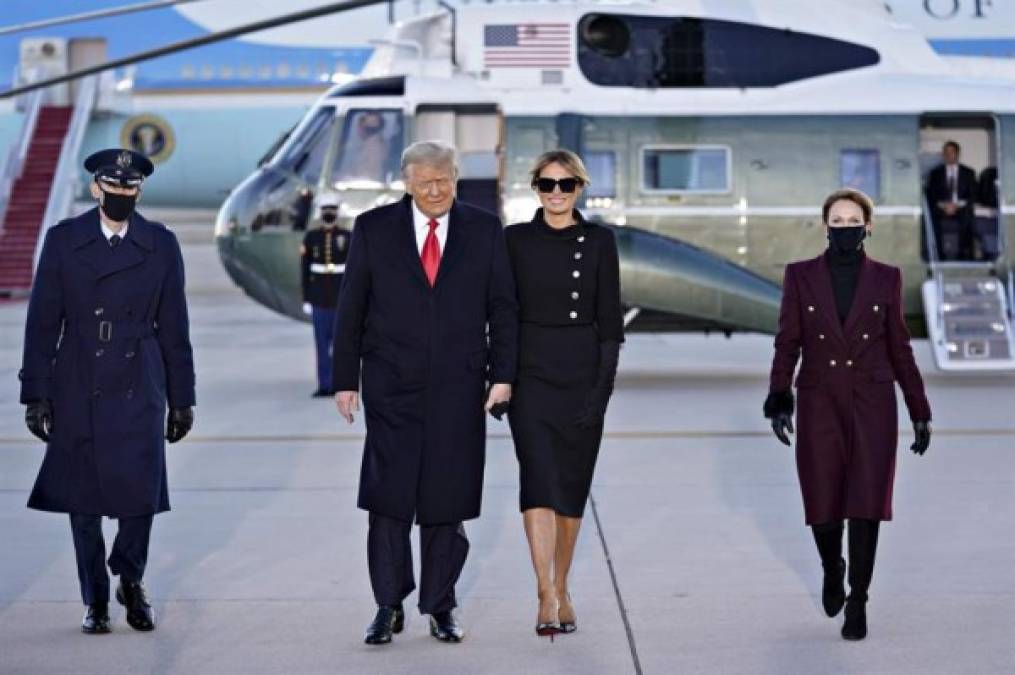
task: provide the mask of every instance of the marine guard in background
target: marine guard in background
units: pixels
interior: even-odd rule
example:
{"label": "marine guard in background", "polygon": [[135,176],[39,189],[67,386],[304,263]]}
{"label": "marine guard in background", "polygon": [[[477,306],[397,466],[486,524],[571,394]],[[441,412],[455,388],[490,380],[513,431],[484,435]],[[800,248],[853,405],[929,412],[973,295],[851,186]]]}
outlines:
{"label": "marine guard in background", "polygon": [[27,405],[26,422],[30,431],[47,444],[45,456],[28,504],[29,508],[70,514],[82,598],[87,608],[81,627],[85,633],[110,633],[109,590],[101,517],[117,518],[120,526],[107,564],[120,579],[115,598],[125,606],[128,625],[143,632],[155,629],[155,618],[142,582],[148,556],[150,531],[155,513],[169,510],[164,440],[175,444],[192,428],[195,382],[181,251],[175,236],[161,224],[148,221],[134,210],[143,180],[153,172],[153,164],[143,155],[119,148],[93,153],[84,163],[94,178],[89,190],[100,205],[76,217],[58,223],[47,232],[30,299],[26,324],[20,400]]}
{"label": "marine guard in background", "polygon": [[337,300],[344,272],[350,238],[349,233],[337,227],[340,202],[333,193],[324,192],[318,200],[318,214],[323,227],[309,230],[304,237],[301,249],[302,283],[304,310],[312,319],[316,349],[318,386],[312,397],[331,397],[334,393],[332,387],[332,348]]}

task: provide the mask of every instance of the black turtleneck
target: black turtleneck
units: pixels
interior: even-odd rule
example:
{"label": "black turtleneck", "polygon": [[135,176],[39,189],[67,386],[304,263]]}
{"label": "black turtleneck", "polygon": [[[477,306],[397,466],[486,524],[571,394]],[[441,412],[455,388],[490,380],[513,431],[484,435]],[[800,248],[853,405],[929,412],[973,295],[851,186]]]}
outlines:
{"label": "black turtleneck", "polygon": [[856,290],[861,264],[865,255],[862,247],[857,250],[844,253],[834,252],[830,249],[826,251],[825,255],[830,271],[833,293],[840,322],[844,324],[849,313]]}

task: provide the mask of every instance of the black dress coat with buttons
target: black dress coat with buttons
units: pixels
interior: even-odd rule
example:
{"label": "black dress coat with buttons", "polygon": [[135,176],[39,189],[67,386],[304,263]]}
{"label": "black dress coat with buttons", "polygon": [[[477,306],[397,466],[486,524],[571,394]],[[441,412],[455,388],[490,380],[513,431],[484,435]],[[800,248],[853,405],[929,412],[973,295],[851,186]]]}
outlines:
{"label": "black dress coat with buttons", "polygon": [[41,468],[27,506],[47,511],[122,517],[146,515],[169,510],[164,445],[166,407],[189,407],[195,404],[195,380],[181,254],[175,235],[163,226],[132,213],[124,240],[113,249],[101,231],[98,207],[77,217],[60,222],[47,232],[30,299],[26,326],[20,400],[24,403],[49,399],[53,409],[53,426]]}
{"label": "black dress coat with buttons", "polygon": [[515,378],[517,346],[517,302],[501,224],[495,215],[455,200],[449,214],[448,233],[433,288],[426,278],[417,247],[410,195],[400,201],[367,211],[356,218],[336,314],[333,356],[333,389],[341,391],[361,391],[367,430],[361,469],[358,506],[373,513],[425,525],[453,524],[480,516],[486,433],[484,406],[486,383],[511,383]]}
{"label": "black dress coat with buttons", "polygon": [[603,425],[580,426],[575,422],[587,404],[599,372],[602,342],[624,342],[618,251],[612,230],[585,220],[575,209],[575,225],[557,230],[546,224],[540,208],[531,222],[512,225],[506,231],[508,249],[517,286],[520,313],[519,368],[508,416],[520,468],[520,510],[549,507],[559,514],[577,518],[583,516],[603,435]]}
{"label": "black dress coat with buttons", "polygon": [[770,381],[771,392],[790,391],[796,364],[803,356],[797,380],[797,420],[796,461],[808,526],[850,518],[891,520],[898,428],[895,382],[899,383],[912,421],[930,421],[931,411],[910,344],[910,336],[903,319],[901,270],[863,256],[853,301],[846,322],[841,322],[837,313],[828,261],[824,255],[786,267],[782,302]]}

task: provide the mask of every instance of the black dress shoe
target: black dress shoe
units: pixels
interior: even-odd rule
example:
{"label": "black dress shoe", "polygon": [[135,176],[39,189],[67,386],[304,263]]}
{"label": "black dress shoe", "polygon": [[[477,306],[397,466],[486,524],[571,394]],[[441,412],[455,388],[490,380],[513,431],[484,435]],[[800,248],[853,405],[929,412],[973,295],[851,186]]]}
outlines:
{"label": "black dress shoe", "polygon": [[364,641],[366,644],[377,645],[390,643],[394,634],[401,633],[404,628],[404,610],[401,605],[393,606],[381,605],[378,609],[374,619],[367,629]]}
{"label": "black dress shoe", "polygon": [[854,641],[863,640],[867,634],[867,627],[865,607],[865,602],[852,599],[846,602],[844,614],[845,620],[841,632],[842,637],[847,640]]}
{"label": "black dress shoe", "polygon": [[825,613],[830,617],[835,617],[842,610],[846,597],[844,582],[846,571],[846,561],[840,557],[838,564],[831,570],[825,569],[822,593],[822,602]]}
{"label": "black dress shoe", "polygon": [[82,632],[89,634],[105,634],[111,632],[110,622],[108,610],[108,603],[95,603],[88,606],[81,625]]}
{"label": "black dress shoe", "polygon": [[152,631],[155,627],[154,613],[148,600],[143,583],[139,581],[121,581],[116,590],[116,600],[126,608],[126,620],[131,627],[139,631]]}
{"label": "black dress shoe", "polygon": [[453,612],[449,610],[450,611],[440,612],[430,615],[430,629],[431,635],[442,642],[455,643],[461,642],[464,637],[464,633],[454,617]]}

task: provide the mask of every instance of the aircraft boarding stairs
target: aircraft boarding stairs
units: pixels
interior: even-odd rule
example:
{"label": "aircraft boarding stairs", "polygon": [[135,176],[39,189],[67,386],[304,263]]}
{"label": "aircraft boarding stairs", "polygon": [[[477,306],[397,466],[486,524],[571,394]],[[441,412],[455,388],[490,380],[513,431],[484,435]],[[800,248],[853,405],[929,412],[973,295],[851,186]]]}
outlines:
{"label": "aircraft boarding stairs", "polygon": [[23,100],[24,119],[20,136],[11,146],[0,176],[0,300],[25,297],[29,294],[45,233],[50,226],[69,216],[74,194],[77,188],[78,158],[86,129],[96,98],[96,80],[87,77],[81,84],[73,107],[46,105],[46,90],[39,90],[29,95]]}
{"label": "aircraft boarding stairs", "polygon": [[1015,371],[1015,340],[1011,299],[1013,291],[1013,270],[1000,267],[993,262],[955,262],[939,260],[929,215],[925,215],[924,222],[931,278],[923,283],[922,292],[928,334],[937,366],[944,372],[996,372]]}

